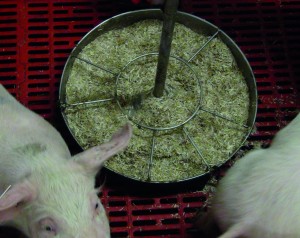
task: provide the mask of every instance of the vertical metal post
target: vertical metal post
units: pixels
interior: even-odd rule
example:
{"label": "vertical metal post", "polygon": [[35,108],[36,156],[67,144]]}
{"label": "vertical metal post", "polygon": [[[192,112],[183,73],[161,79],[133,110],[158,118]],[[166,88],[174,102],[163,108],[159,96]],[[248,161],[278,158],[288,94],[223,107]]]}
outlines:
{"label": "vertical metal post", "polygon": [[162,97],[164,91],[167,73],[168,63],[169,65],[169,59],[171,48],[171,46],[175,24],[175,16],[178,8],[179,0],[165,0],[163,20],[163,24],[160,42],[158,61],[156,73],[155,84],[153,94],[156,97]]}

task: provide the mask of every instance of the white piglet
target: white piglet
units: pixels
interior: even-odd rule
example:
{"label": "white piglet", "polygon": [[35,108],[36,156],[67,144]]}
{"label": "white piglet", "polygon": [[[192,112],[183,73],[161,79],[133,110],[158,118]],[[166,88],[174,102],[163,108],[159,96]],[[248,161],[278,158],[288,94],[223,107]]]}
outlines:
{"label": "white piglet", "polygon": [[251,238],[296,238],[300,237],[300,113],[299,115],[284,128],[278,132],[269,148],[254,150],[241,159],[231,168],[220,182],[212,206],[212,214],[216,222],[224,233],[219,237],[224,238],[244,237]]}
{"label": "white piglet", "polygon": [[34,238],[110,238],[109,224],[104,208],[97,195],[98,190],[94,189],[95,177],[105,160],[124,149],[128,145],[132,132],[131,126],[129,124],[113,136],[109,142],[87,150],[72,157],[66,144],[60,134],[44,119],[23,106],[0,85],[0,196],[8,186],[13,185],[0,200],[0,223],[12,225],[24,232],[28,236]]}

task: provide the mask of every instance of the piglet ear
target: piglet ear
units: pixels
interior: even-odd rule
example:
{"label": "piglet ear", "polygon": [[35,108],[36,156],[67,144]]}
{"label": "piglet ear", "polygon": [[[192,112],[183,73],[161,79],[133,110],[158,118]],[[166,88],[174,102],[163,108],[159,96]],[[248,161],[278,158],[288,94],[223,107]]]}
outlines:
{"label": "piglet ear", "polygon": [[27,180],[26,180],[22,182],[14,185],[4,194],[0,200],[0,223],[2,222],[9,221],[13,219],[18,215],[19,215],[23,206],[31,202],[36,199],[37,195],[37,191],[35,187],[32,183]]}
{"label": "piglet ear", "polygon": [[88,170],[89,170],[95,175],[99,170],[105,161],[109,158],[126,148],[129,143],[130,139],[132,135],[132,128],[130,124],[128,123],[119,131],[112,136],[111,140],[106,143],[91,148],[83,152],[78,154],[73,157],[76,162],[82,165]]}

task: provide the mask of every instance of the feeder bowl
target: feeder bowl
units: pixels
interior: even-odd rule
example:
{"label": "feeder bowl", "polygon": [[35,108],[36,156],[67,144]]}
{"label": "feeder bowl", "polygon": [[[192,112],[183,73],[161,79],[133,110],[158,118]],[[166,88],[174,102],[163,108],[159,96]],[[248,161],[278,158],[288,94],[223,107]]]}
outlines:
{"label": "feeder bowl", "polygon": [[[248,119],[244,126],[246,129],[240,144],[239,148],[234,149],[225,161],[220,164],[216,164],[208,167],[205,171],[193,176],[187,178],[179,179],[175,181],[155,181],[151,180],[151,165],[153,157],[153,148],[148,150],[151,151],[148,173],[143,180],[134,178],[129,175],[119,173],[106,166],[105,167],[112,172],[136,181],[153,184],[158,183],[169,183],[187,181],[208,175],[215,166],[219,166],[231,158],[239,149],[244,143],[251,132],[256,118],[257,102],[257,91],[255,79],[251,68],[245,56],[232,39],[216,26],[202,19],[186,13],[177,11],[175,21],[183,25],[197,33],[211,36],[212,39],[217,36],[230,50],[235,60],[237,65],[243,76],[248,88],[249,98]],[[94,28],[84,36],[71,53],[66,63],[63,71],[59,93],[59,99],[61,107],[61,112],[65,122],[74,138],[81,147],[81,144],[75,135],[73,130],[69,126],[68,119],[66,113],[66,107],[70,106],[67,101],[67,97],[66,93],[68,80],[74,63],[76,59],[80,58],[79,55],[82,50],[94,40],[101,35],[116,29],[122,29],[140,21],[152,19],[159,20],[163,20],[163,14],[161,10],[154,9],[152,10],[141,10],[124,13],[111,18],[103,22]],[[118,96],[118,90],[116,89],[116,96],[115,100],[122,112],[122,109],[130,121],[139,128],[152,130],[154,135],[157,131],[166,130],[172,130],[181,127],[195,116],[201,107],[201,94],[195,105],[194,113],[181,123],[164,126],[154,126],[141,123],[131,118],[128,111],[123,109]],[[118,82],[122,76],[123,71],[136,60],[145,57],[150,57],[158,53],[145,54],[141,52],[140,56],[127,63],[121,71],[117,75],[113,75],[116,81],[116,88],[118,87]],[[172,55],[170,58],[178,61],[188,68],[188,70],[192,70],[187,61]],[[78,102],[75,106],[84,104],[84,102]],[[215,115],[217,116],[222,118],[222,115]],[[201,92],[201,85],[198,85]],[[189,142],[193,143],[192,138]],[[92,64],[94,62],[86,62]]]}

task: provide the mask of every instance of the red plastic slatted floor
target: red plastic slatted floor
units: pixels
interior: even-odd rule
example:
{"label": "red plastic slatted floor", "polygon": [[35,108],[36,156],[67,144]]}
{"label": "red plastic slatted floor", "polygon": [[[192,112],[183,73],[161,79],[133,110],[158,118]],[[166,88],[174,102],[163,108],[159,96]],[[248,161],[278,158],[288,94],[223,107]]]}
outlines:
{"label": "red plastic slatted floor", "polygon": [[[138,4],[133,4],[128,0],[109,1],[105,0],[9,0],[0,0],[0,82],[25,105],[35,111],[60,128],[56,121],[59,82],[64,65],[69,54],[78,41],[91,29],[103,20],[122,12],[149,7],[145,0]],[[248,0],[242,1],[234,0],[181,0],[180,10],[199,16],[217,25],[235,40],[247,57],[253,69],[257,81],[259,101],[255,132],[250,136],[249,140],[269,143],[276,132],[293,118],[300,109],[300,1],[290,0]],[[104,189],[102,197],[103,202],[107,209],[111,224],[112,237],[193,237],[186,232],[192,227],[191,219],[198,208],[202,207],[206,199],[207,194],[196,189],[190,192],[170,193],[166,195],[148,196],[139,196],[138,192],[132,195],[118,189],[109,187]]]}

